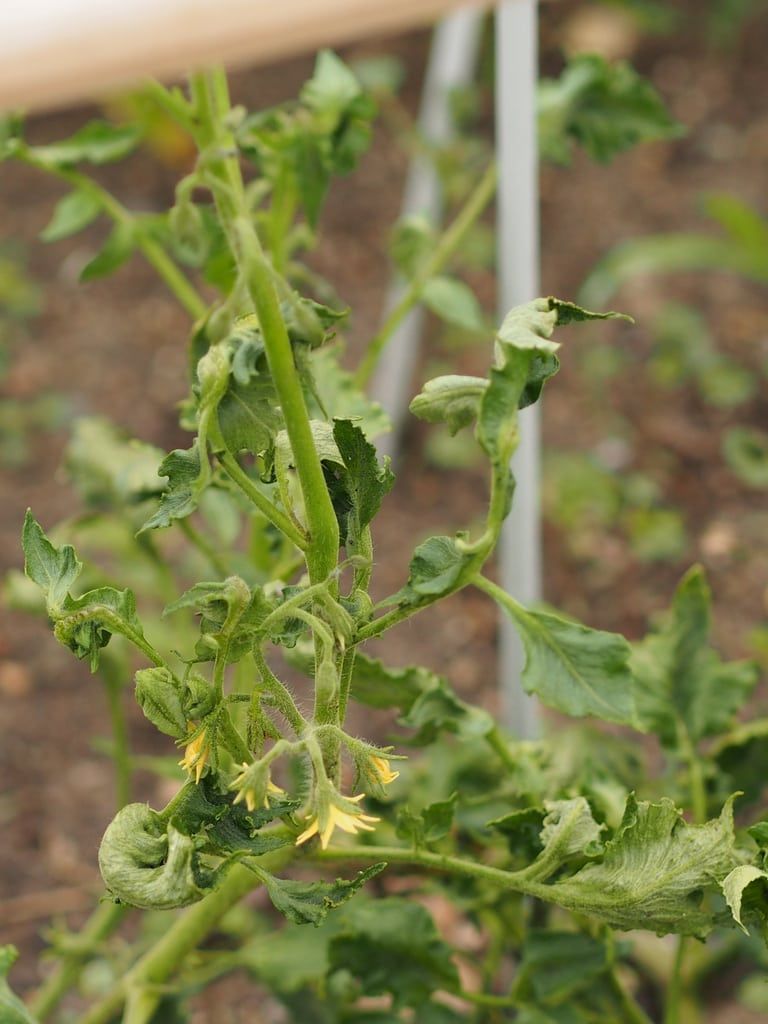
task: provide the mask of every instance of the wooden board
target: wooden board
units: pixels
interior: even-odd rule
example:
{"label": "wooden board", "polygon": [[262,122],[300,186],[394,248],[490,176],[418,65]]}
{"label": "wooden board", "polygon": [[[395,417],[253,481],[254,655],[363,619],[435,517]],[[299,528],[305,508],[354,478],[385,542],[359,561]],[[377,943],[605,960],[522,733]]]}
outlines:
{"label": "wooden board", "polygon": [[[149,75],[171,80],[207,63],[223,62],[231,66],[254,64],[370,36],[391,33],[431,21],[452,8],[467,5],[467,0],[0,0],[0,110],[61,107],[130,85]],[[470,0],[470,5],[484,5],[488,0]]]}

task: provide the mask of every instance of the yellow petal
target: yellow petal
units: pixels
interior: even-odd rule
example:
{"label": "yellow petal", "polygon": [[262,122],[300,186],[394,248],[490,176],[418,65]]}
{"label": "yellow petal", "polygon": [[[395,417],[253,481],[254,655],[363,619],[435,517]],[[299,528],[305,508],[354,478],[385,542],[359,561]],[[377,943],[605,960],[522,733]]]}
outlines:
{"label": "yellow petal", "polygon": [[301,845],[313,836],[318,833],[319,827],[317,818],[315,818],[308,827],[296,840],[295,845]]}

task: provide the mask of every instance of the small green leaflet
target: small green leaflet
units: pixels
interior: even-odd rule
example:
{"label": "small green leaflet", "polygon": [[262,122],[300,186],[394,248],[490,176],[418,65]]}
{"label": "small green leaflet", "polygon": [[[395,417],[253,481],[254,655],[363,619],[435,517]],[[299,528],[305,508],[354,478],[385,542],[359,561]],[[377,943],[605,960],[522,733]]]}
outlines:
{"label": "small green leaflet", "polygon": [[483,314],[475,295],[465,283],[459,280],[442,276],[438,276],[429,279],[424,286],[422,292],[422,301],[437,316],[451,324],[472,332],[481,332],[485,325]]}
{"label": "small green leaflet", "polygon": [[748,662],[724,663],[707,644],[711,626],[710,615],[711,594],[701,567],[695,566],[686,574],[676,590],[672,605],[656,631],[634,646],[631,664],[636,680],[636,701],[639,718],[644,728],[655,733],[667,747],[674,747],[678,742],[681,723],[693,743],[727,728],[757,682],[757,666]]}
{"label": "small green leaflet", "polygon": [[623,820],[615,835],[607,842],[602,860],[589,863],[572,876],[550,884],[535,886],[536,894],[578,914],[591,915],[620,930],[646,929],[662,934],[705,935],[714,925],[714,915],[701,900],[704,891],[720,884],[739,862],[734,844],[732,800],[727,801],[719,818],[702,825],[688,825],[671,800],[664,799],[658,804],[639,802],[631,795],[628,799]]}
{"label": "small green leaflet", "polygon": [[30,152],[35,161],[53,169],[65,169],[82,162],[98,165],[104,164],[121,159],[134,149],[140,138],[140,131],[136,126],[124,125],[118,126],[105,121],[95,120],[90,122],[67,139],[49,145],[30,147]]}
{"label": "small green leaflet", "polygon": [[456,989],[459,979],[450,948],[440,937],[429,913],[423,906],[409,900],[396,898],[383,898],[374,900],[359,899],[342,911],[341,933],[332,939],[329,950],[330,967],[347,969],[359,980],[365,993],[372,996],[388,993],[392,995],[395,1010],[405,1006],[422,1007],[439,988]]}
{"label": "small green leaflet", "polygon": [[44,593],[49,614],[54,615],[62,609],[71,587],[82,571],[82,563],[78,560],[74,550],[70,545],[65,545],[58,549],[53,546],[28,508],[25,517],[22,535],[22,542],[25,558],[25,573],[30,580],[38,585]]}
{"label": "small green leaflet", "polygon": [[360,872],[351,880],[338,879],[332,882],[320,881],[301,881],[276,878],[262,868],[255,865],[249,865],[261,878],[276,909],[292,922],[299,925],[305,924],[320,925],[330,911],[336,909],[352,897],[366,882],[380,873],[386,867],[386,863],[377,863]]}
{"label": "small green leaflet", "polygon": [[754,865],[739,865],[731,871],[722,883],[723,893],[734,919],[743,931],[749,933],[742,919],[745,914],[752,916],[759,921],[764,936],[768,941],[768,873]]}
{"label": "small green leaflet", "polygon": [[100,214],[102,207],[99,198],[86,190],[76,190],[71,192],[59,201],[54,211],[51,221],[43,230],[40,235],[41,240],[47,242],[55,242],[78,232],[90,224]]}
{"label": "small green leaflet", "polygon": [[526,654],[526,661],[521,680],[527,692],[534,693],[548,706],[574,717],[592,715],[604,721],[627,725],[636,725],[636,717],[633,678],[629,668],[630,646],[624,638],[618,634],[595,630],[545,612],[527,610],[507,596],[501,605],[508,612],[520,634]]}
{"label": "small green leaflet", "polygon": [[437,597],[451,592],[462,584],[464,571],[473,565],[473,558],[459,549],[454,538],[437,536],[430,538],[416,548],[410,562],[408,582],[393,598],[393,603],[416,606],[428,603]]}
{"label": "small green leaflet", "polygon": [[196,438],[191,448],[187,450],[174,450],[165,457],[158,468],[158,476],[168,478],[167,490],[162,494],[157,509],[145,522],[140,532],[151,529],[166,528],[175,520],[185,518],[195,510],[204,486],[202,475],[198,441]]}
{"label": "small green leaflet", "polygon": [[19,953],[12,945],[0,946],[0,1021],[4,1024],[37,1024],[37,1022],[21,1000],[13,993],[7,980],[7,976]]}
{"label": "small green leaflet", "polygon": [[413,811],[408,805],[398,809],[396,832],[399,838],[409,841],[416,849],[435,843],[446,837],[452,829],[458,795],[454,792],[448,799],[432,803],[418,811]]}
{"label": "small green leaflet", "polygon": [[119,222],[113,228],[106,242],[98,254],[89,261],[81,271],[80,280],[85,282],[108,275],[125,263],[132,254],[136,246],[136,240],[134,228],[129,224]]}
{"label": "small green leaflet", "polygon": [[470,376],[447,375],[431,379],[423,387],[421,393],[411,401],[410,410],[416,417],[431,423],[446,423],[451,434],[455,435],[461,428],[470,424],[477,418],[482,398],[489,384],[487,379]]}
{"label": "small green leaflet", "polygon": [[399,719],[400,724],[417,731],[409,741],[413,745],[425,745],[433,742],[441,732],[451,733],[463,740],[472,740],[489,734],[495,727],[494,719],[488,712],[460,700],[445,681],[441,679],[437,685],[425,690],[414,702],[406,714]]}
{"label": "small green leaflet", "polygon": [[353,553],[358,549],[363,532],[377,513],[383,499],[395,481],[387,461],[380,467],[375,447],[366,438],[360,427],[348,420],[335,420],[333,427],[333,434],[344,469],[333,463],[326,469],[326,479],[339,523],[341,543]]}
{"label": "small green leaflet", "polygon": [[351,688],[351,697],[361,703],[372,708],[397,708],[404,713],[408,712],[418,697],[425,691],[440,685],[441,679],[437,674],[419,665],[396,669],[387,667],[380,661],[359,652],[355,659]]}
{"label": "small green leaflet", "polygon": [[684,132],[682,126],[671,117],[654,87],[625,62],[610,63],[598,55],[582,54],[572,58],[559,79],[545,79],[540,82],[538,94],[538,120],[539,142],[544,158],[563,164],[570,163],[573,143],[583,146],[591,158],[599,162],[608,162],[621,152],[638,143],[678,137]]}

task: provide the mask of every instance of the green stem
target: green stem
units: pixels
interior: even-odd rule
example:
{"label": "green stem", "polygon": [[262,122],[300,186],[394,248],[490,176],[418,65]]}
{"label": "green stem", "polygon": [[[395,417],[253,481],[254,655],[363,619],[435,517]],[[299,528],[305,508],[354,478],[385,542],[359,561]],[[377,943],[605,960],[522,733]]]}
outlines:
{"label": "green stem", "polygon": [[326,580],[336,567],[339,547],[339,529],[313,436],[305,400],[286,327],[281,312],[270,269],[252,224],[244,217],[235,222],[246,281],[261,325],[269,367],[279,398],[301,488],[309,536],[307,562],[311,583]]}
{"label": "green stem", "polygon": [[30,1000],[29,1007],[32,1014],[41,1024],[51,1015],[68,991],[76,984],[85,964],[94,953],[100,950],[102,943],[114,932],[125,917],[129,908],[109,902],[100,903],[79,932],[77,938],[77,948],[67,952],[62,958],[59,965],[38,990]]}
{"label": "green stem", "polygon": [[[260,879],[249,869],[241,865],[234,865],[217,889],[179,916],[151,949],[134,964],[112,990],[82,1017],[79,1024],[112,1024],[131,991],[152,988],[166,982],[177,969],[187,955],[197,948],[229,909],[236,904],[248,893],[260,885]],[[271,870],[285,862],[287,858],[285,850],[262,860]],[[155,997],[155,1007],[160,998],[158,992]]]}
{"label": "green stem", "polygon": [[126,719],[122,702],[123,681],[110,672],[104,674],[113,743],[113,759],[115,774],[116,803],[118,811],[130,801],[131,789],[131,766]]}
{"label": "green stem", "polygon": [[612,967],[608,973],[608,982],[621,1007],[625,1024],[652,1024],[651,1019],[643,1010],[622,984],[616,973],[616,968]]}
{"label": "green stem", "polygon": [[189,518],[177,520],[176,521],[187,538],[204,556],[208,560],[215,571],[225,577],[229,575],[228,565],[209,541],[190,523]]}
{"label": "green stem", "polygon": [[219,454],[220,463],[227,474],[239,487],[264,516],[286,535],[299,549],[305,550],[307,546],[307,539],[284,512],[276,506],[263,494],[230,453],[226,452]]}
{"label": "green stem", "polygon": [[343,657],[340,671],[339,702],[339,724],[343,726],[345,720],[354,669],[354,665],[356,653],[356,649],[352,647],[345,652]]}
{"label": "green stem", "polygon": [[22,147],[18,153],[19,158],[28,164],[56,176],[70,184],[74,188],[92,196],[100,205],[104,213],[116,223],[128,225],[133,231],[137,246],[180,304],[195,321],[206,316],[208,307],[185,275],[162,247],[150,234],[137,216],[130,211],[109,192],[82,172],[50,166],[37,160],[31,150]]}
{"label": "green stem", "polygon": [[687,936],[682,935],[678,937],[676,954],[671,975],[667,987],[664,1016],[664,1024],[689,1024],[681,1019],[681,1008],[683,1001],[683,969],[689,940]]}
{"label": "green stem", "polygon": [[274,706],[283,716],[298,737],[303,735],[308,723],[297,707],[290,693],[283,683],[276,677],[269,667],[261,649],[255,644],[252,653],[258,669],[264,689],[268,691]]}
{"label": "green stem", "polygon": [[517,763],[510,751],[509,746],[499,730],[498,726],[494,726],[492,730],[485,737],[486,741],[498,756],[504,767],[512,771],[517,769]]}
{"label": "green stem", "polygon": [[369,381],[387,344],[396,330],[414,306],[418,304],[427,281],[442,269],[456,251],[470,229],[493,197],[497,178],[495,165],[491,164],[459,213],[438,242],[429,260],[413,279],[375,337],[371,341],[355,374],[355,382],[358,387],[364,387]]}

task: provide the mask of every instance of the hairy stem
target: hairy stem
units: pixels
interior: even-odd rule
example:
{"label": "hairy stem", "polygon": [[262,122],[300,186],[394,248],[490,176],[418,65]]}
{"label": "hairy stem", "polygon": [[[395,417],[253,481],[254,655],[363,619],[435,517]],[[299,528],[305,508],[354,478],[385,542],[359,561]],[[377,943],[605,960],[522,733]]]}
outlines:
{"label": "hairy stem", "polygon": [[279,529],[298,547],[302,550],[306,549],[307,539],[299,530],[288,516],[265,496],[242,468],[233,455],[225,451],[218,456],[223,469],[264,516]]}
{"label": "hairy stem", "polygon": [[369,381],[387,344],[400,324],[419,301],[427,281],[442,269],[456,251],[468,232],[490,201],[495,191],[497,177],[495,164],[491,164],[462,209],[439,240],[430,258],[409,284],[402,297],[387,317],[380,330],[370,343],[355,374],[355,382],[359,388],[365,386]]}

